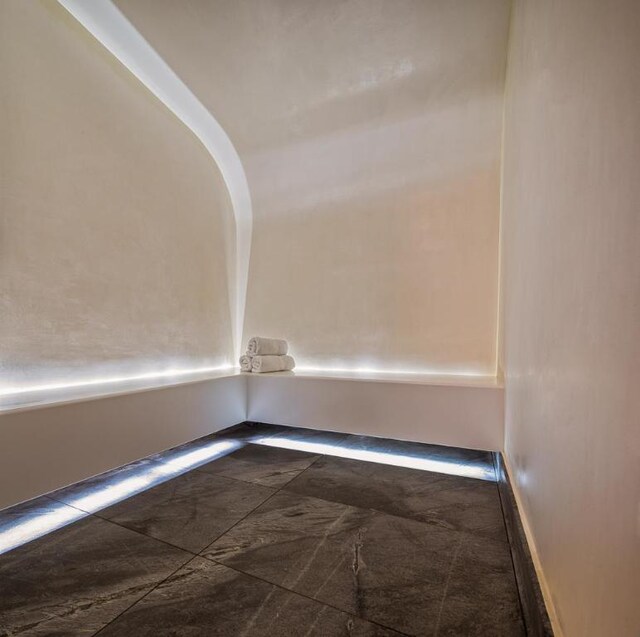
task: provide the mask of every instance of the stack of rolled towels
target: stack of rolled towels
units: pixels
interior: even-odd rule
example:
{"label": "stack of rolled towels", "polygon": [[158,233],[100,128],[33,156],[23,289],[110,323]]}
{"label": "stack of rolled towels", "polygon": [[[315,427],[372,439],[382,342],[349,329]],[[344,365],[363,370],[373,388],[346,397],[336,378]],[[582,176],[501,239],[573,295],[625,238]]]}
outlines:
{"label": "stack of rolled towels", "polygon": [[295,363],[293,357],[287,355],[288,349],[288,344],[286,340],[273,338],[259,337],[254,337],[249,340],[246,353],[240,357],[240,365],[243,372],[263,373],[285,371],[290,371],[294,369]]}

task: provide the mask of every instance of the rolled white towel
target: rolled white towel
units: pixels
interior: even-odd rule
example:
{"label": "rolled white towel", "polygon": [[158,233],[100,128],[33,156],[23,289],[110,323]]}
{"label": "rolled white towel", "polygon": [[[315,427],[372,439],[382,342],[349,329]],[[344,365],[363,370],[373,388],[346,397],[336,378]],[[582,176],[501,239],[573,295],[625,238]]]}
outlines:
{"label": "rolled white towel", "polygon": [[245,354],[239,358],[240,366],[242,372],[251,372],[252,366],[252,359],[253,357]]}
{"label": "rolled white towel", "polygon": [[257,373],[263,373],[285,371],[290,371],[294,369],[295,365],[295,361],[291,356],[285,355],[282,356],[269,355],[265,356],[254,356],[252,360],[252,372]]}
{"label": "rolled white towel", "polygon": [[279,356],[286,355],[288,351],[288,345],[286,340],[273,338],[258,337],[254,337],[249,340],[247,351],[247,355],[252,356]]}

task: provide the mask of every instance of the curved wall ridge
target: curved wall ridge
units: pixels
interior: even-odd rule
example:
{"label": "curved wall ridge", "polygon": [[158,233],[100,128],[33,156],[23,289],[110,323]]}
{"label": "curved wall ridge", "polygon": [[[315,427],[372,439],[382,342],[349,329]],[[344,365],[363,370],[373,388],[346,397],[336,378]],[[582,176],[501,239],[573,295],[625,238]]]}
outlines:
{"label": "curved wall ridge", "polygon": [[88,2],[84,0],[58,0],[71,14],[193,132],[206,148],[220,169],[229,193],[235,220],[235,252],[233,260],[228,263],[230,304],[233,309],[233,337],[234,353],[237,359],[240,353],[241,332],[245,308],[252,226],[251,197],[247,180],[240,157],[226,132],[214,117],[111,1],[105,0]]}
{"label": "curved wall ridge", "polygon": [[241,157],[251,189],[253,224],[244,333],[287,337],[299,366],[320,369],[368,369],[443,374],[495,374],[502,116],[510,0],[409,0],[400,4],[383,0],[214,0],[114,0],[118,7],[224,127]]}

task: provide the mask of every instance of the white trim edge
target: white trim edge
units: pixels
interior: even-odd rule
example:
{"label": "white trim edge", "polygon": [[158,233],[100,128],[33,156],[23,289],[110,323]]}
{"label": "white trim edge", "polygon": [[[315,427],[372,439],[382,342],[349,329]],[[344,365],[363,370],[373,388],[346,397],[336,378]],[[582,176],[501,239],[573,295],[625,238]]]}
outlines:
{"label": "white trim edge", "polygon": [[235,289],[230,291],[234,319],[232,324],[234,351],[236,359],[240,356],[242,332],[245,311],[252,229],[252,208],[250,192],[245,172],[238,153],[221,125],[120,11],[110,0],[57,0],[61,5],[131,72],[198,137],[218,166],[228,189],[235,220],[236,238],[235,253]]}

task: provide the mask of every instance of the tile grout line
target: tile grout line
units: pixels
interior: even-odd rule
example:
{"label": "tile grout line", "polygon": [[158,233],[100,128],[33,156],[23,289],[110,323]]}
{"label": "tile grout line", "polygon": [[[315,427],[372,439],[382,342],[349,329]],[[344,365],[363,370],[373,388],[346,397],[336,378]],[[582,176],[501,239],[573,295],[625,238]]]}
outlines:
{"label": "tile grout line", "polygon": [[[301,498],[310,498],[333,504],[337,504],[351,509],[370,512],[431,527],[442,528],[425,520],[420,520],[413,517],[400,515],[379,509],[369,507],[365,508],[337,500],[328,499],[314,495],[302,494],[295,491],[288,491],[287,487],[322,458],[331,457],[324,454],[318,454],[314,460],[294,477],[277,489],[265,499],[227,529],[216,537],[197,553],[151,535],[137,529],[132,528],[99,514],[100,512],[118,504],[118,502],[94,512],[88,512],[64,501],[55,499],[51,496],[44,496],[84,513],[86,518],[91,516],[131,531],[143,536],[163,543],[169,546],[189,553],[195,556],[202,556],[202,552],[206,550],[214,543],[276,495],[281,492]],[[202,473],[222,478],[245,485],[253,485],[268,489],[275,489],[258,483],[246,481],[233,477],[199,471]],[[487,539],[493,539],[481,533],[463,529],[452,529],[457,533]],[[119,502],[123,502],[129,499],[145,493],[159,486],[165,485],[167,481],[148,489],[132,495]],[[198,472],[198,467],[170,479],[172,480],[192,472]],[[498,497],[500,501],[502,521],[504,525],[504,515],[498,489]]]}
{"label": "tile grout line", "polygon": [[91,637],[95,637],[97,635],[130,610],[168,580],[179,571],[193,561],[198,556],[190,553],[191,557],[163,579],[155,584],[138,599],[100,628],[95,632],[93,633]]}
{"label": "tile grout line", "polygon": [[100,512],[117,505],[130,499],[147,493],[158,487],[166,485],[173,480],[187,475],[193,472],[214,477],[221,478],[245,485],[252,485],[268,489],[273,489],[273,487],[269,487],[258,483],[245,481],[240,479],[204,471],[198,471],[198,468],[193,468],[169,479],[132,494],[120,500],[96,510],[92,512],[87,511],[65,501],[55,498],[50,495],[40,497],[46,497],[58,503],[69,506],[87,515],[91,515],[105,519],[109,519],[99,515]]}
{"label": "tile grout line", "polygon": [[[182,564],[167,576],[150,587],[142,596],[93,634],[96,635],[131,609],[168,580],[180,570],[192,562],[195,557],[200,557],[233,570],[244,575],[271,585],[295,595],[305,598],[351,616],[396,632],[402,635],[406,634],[396,629],[382,625],[326,603],[255,576],[202,555],[207,550],[216,542],[279,493],[291,494],[300,497],[313,497],[319,500],[338,504],[351,508],[370,511],[375,513],[398,518],[432,526],[437,526],[425,521],[390,513],[376,509],[362,509],[351,504],[297,493],[288,489],[292,483],[323,458],[332,457],[325,454],[308,454],[317,456],[310,464],[279,487],[227,529],[216,537],[198,553],[175,545],[171,543],[138,530],[130,528],[100,515],[100,511],[110,508],[106,507],[94,512],[85,511],[75,506],[48,494],[43,495],[48,499],[70,507],[84,514],[83,519],[87,517],[93,517],[120,527],[144,537],[151,539],[183,552],[190,557]],[[201,470],[207,463],[202,464],[151,487],[158,487],[176,478],[194,472],[201,474],[205,473],[238,483],[257,486],[270,489],[275,489],[256,482],[248,481],[225,475]],[[507,534],[503,500],[497,482],[497,472],[495,464],[495,455],[492,455],[492,461],[496,486],[501,509],[503,525]],[[509,545],[512,568],[514,568],[511,546]],[[519,603],[522,611],[522,600],[518,589]],[[466,535],[469,531],[459,531]],[[141,494],[137,493],[129,497],[134,497]],[[145,488],[141,493],[150,490]],[[122,502],[130,498],[125,498]]]}
{"label": "tile grout line", "polygon": [[[189,472],[195,472],[220,477],[244,484],[249,484],[271,489],[275,489],[275,487],[265,485],[260,483],[231,476],[224,475],[223,473],[217,473],[202,470],[201,467],[206,465],[201,465],[190,470]],[[280,490],[290,482],[297,478],[299,474],[304,472],[309,467],[306,467],[282,486],[276,490]],[[310,464],[312,464],[319,458],[317,458]],[[312,455],[319,455],[317,454],[309,454]],[[290,472],[296,471],[294,469]]]}
{"label": "tile grout line", "polygon": [[126,526],[118,522],[93,514],[89,514],[90,516],[100,520],[106,522],[135,533],[146,538],[159,542],[174,549],[177,549],[187,553],[193,556],[197,556],[199,553],[195,553],[191,550],[178,546],[167,541],[150,535],[141,531]]}
{"label": "tile grout line", "polygon": [[[194,553],[186,549],[179,549],[188,553],[191,557],[166,577],[154,585],[142,596],[97,631],[92,637],[98,634],[124,614],[130,610],[136,605],[188,564],[198,557],[205,558],[199,553]],[[134,530],[112,521],[94,514],[89,514],[95,517],[114,524],[123,528],[133,531],[138,534],[153,540],[159,541],[173,548],[181,548],[162,540],[148,535],[140,531]],[[237,524],[239,522],[243,520],[260,506],[274,496],[275,492],[253,508],[244,516],[230,527],[225,532],[218,536],[201,551],[204,551],[209,546]]]}
{"label": "tile grout line", "polygon": [[[259,483],[221,474],[202,470],[202,467],[214,462],[221,458],[217,458],[187,470],[142,490],[132,494],[120,500],[93,512],[87,511],[54,496],[55,491],[40,496],[61,504],[69,506],[88,515],[94,515],[103,519],[108,519],[98,515],[99,512],[132,498],[152,490],[173,480],[193,472],[211,475],[234,481],[245,485],[249,484],[270,489],[275,488]],[[310,467],[305,467],[302,471],[276,490],[279,491]],[[300,452],[317,456],[309,466],[317,461],[322,454],[314,454],[307,452]],[[62,488],[61,490],[72,487],[83,482],[81,481]],[[249,442],[245,444],[254,444]],[[232,451],[228,456],[233,454]]]}
{"label": "tile grout line", "polygon": [[[407,637],[407,634],[391,627],[366,618],[319,600],[295,590],[289,589],[284,586],[260,577],[224,563],[203,554],[217,541],[228,533],[256,510],[281,492],[299,497],[311,498],[357,510],[368,511],[378,514],[419,523],[429,526],[437,526],[421,520],[397,515],[371,508],[365,509],[341,502],[317,497],[300,494],[294,491],[287,491],[286,487],[301,476],[317,462],[326,457],[333,457],[320,454],[303,470],[290,480],[280,487],[270,496],[253,510],[215,539],[200,552],[199,556],[212,562],[244,575],[274,586],[289,593],[305,598],[356,618]],[[477,534],[463,530],[454,530],[462,536]],[[492,481],[497,489],[497,476],[494,465],[494,473],[496,481]],[[504,513],[502,519],[504,525]]]}
{"label": "tile grout line", "polygon": [[[50,495],[42,496],[73,508],[83,513],[87,516],[93,516],[112,523],[123,528],[134,531],[149,538],[155,539],[168,545],[186,551],[195,555],[199,555],[210,546],[256,510],[281,491],[301,497],[313,498],[326,502],[338,504],[352,508],[376,513],[433,527],[440,528],[437,524],[433,524],[427,521],[408,516],[401,515],[370,507],[366,508],[314,495],[301,494],[295,491],[288,491],[287,487],[309,469],[318,461],[323,458],[335,458],[324,454],[311,454],[317,456],[312,462],[295,476],[278,488],[273,493],[225,531],[213,540],[198,554],[137,530],[131,528],[100,515],[100,512],[118,504],[118,502],[93,512],[88,512],[64,501],[57,499]],[[275,488],[229,476],[200,470],[201,465],[183,473],[126,498],[119,502],[124,502],[129,499],[135,497],[180,477],[193,472],[210,475],[246,485],[253,485],[269,489]],[[495,462],[492,456],[492,464],[496,480],[491,482],[496,485],[502,520],[513,566],[513,558],[506,525],[502,500],[498,486]],[[456,532],[484,538],[489,537],[479,532],[463,529],[454,529]]]}
{"label": "tile grout line", "polygon": [[[198,470],[198,468],[194,468],[178,476],[123,499],[113,504],[93,512],[89,512],[74,505],[54,497],[50,495],[42,496],[53,501],[70,507],[84,514],[84,517],[75,521],[78,522],[88,517],[93,517],[105,521],[143,536],[160,542],[177,549],[190,553],[191,555],[198,556],[212,544],[251,514],[258,508],[264,504],[290,483],[296,476],[277,489],[221,534],[217,536],[202,549],[197,553],[146,533],[137,529],[134,529],[107,517],[100,515],[100,512],[136,496],[141,495],[174,479]],[[233,481],[245,485],[252,485],[268,489],[275,489],[254,482],[250,482],[235,478],[201,471],[201,473]],[[310,467],[323,456],[319,454],[309,465],[297,474],[300,475]]]}
{"label": "tile grout line", "polygon": [[[280,487],[259,504],[250,511],[244,516],[210,542],[207,546],[202,549],[198,555],[202,556],[202,553],[218,540],[229,532],[259,508],[265,504],[281,491],[282,491],[294,478]],[[320,455],[312,461],[309,465],[298,474],[299,476],[306,471],[321,458],[324,456]]]}
{"label": "tile grout line", "polygon": [[[195,554],[185,549],[180,549],[192,556],[166,577],[154,585],[143,595],[92,635],[94,637],[119,618],[134,607],[140,602],[179,571],[198,557],[206,559],[201,553],[251,514],[258,508],[264,504],[277,494],[283,487],[277,490],[260,503],[251,509],[248,513],[218,536],[202,549],[200,553]],[[136,530],[130,529],[112,521],[92,513],[87,515],[89,515],[111,523],[134,532],[145,537],[161,542],[173,548],[181,548],[169,543]],[[308,469],[313,464],[323,456],[318,456],[312,463],[301,472],[302,473]]]}
{"label": "tile grout line", "polygon": [[309,595],[287,588],[282,585],[265,579],[254,574],[243,571],[236,567],[228,565],[206,556],[200,556],[202,558],[229,569],[240,574],[275,587],[288,593],[298,596],[348,615],[353,618],[367,622],[374,625],[394,632],[405,637],[411,637],[406,633],[404,633],[395,628],[385,625],[373,620],[359,616],[351,612],[315,598]]}
{"label": "tile grout line", "polygon": [[[452,531],[452,532],[479,538],[483,540],[500,541],[488,535],[484,535],[481,531],[465,529],[449,529],[427,521],[382,510],[370,507],[366,508],[336,500],[332,500],[314,495],[303,494],[295,491],[287,491],[286,487],[289,483],[281,489],[288,494],[303,498],[310,498],[333,504],[337,504],[357,510],[370,512],[385,516],[407,521],[433,528]],[[504,525],[504,517],[501,506],[501,519]],[[508,535],[507,537],[507,545],[508,543]]]}
{"label": "tile grout line", "polygon": [[[102,516],[100,512],[118,504],[118,502],[93,512],[85,511],[74,505],[56,498],[49,494],[42,496],[50,500],[70,507],[82,513],[84,518],[93,517],[135,533],[140,536],[159,542],[184,553],[184,557],[188,559],[165,577],[154,584],[150,584],[150,588],[92,635],[98,635],[175,575],[194,561],[198,557],[220,565],[242,575],[267,584],[276,588],[309,600],[327,608],[331,608],[354,618],[359,619],[401,635],[407,635],[396,629],[358,615],[351,612],[324,602],[302,593],[233,567],[201,554],[209,549],[212,545],[246,519],[275,496],[281,492],[299,497],[310,497],[326,502],[335,503],[350,508],[363,510],[431,526],[437,526],[425,521],[386,512],[371,508],[365,509],[338,501],[298,493],[290,490],[291,484],[322,459],[335,457],[327,454],[307,454],[311,456],[316,455],[310,463],[278,488],[273,487],[235,477],[202,470],[208,463],[195,467],[142,491],[120,501],[123,502],[127,500],[180,477],[195,473],[216,476],[233,482],[266,488],[273,491],[267,497],[214,539],[197,554],[192,551],[166,541]],[[492,454],[493,471],[500,505],[503,525],[508,539],[504,509],[504,501],[499,489],[495,454]],[[512,567],[515,576],[515,569],[513,553],[509,541],[509,548]],[[517,586],[520,609],[522,613],[522,600],[519,587]],[[458,531],[464,534],[477,534],[464,531]],[[282,475],[289,473],[285,471]]]}
{"label": "tile grout line", "polygon": [[[335,459],[352,460],[355,462],[365,462],[367,461],[349,459],[325,454],[311,454],[318,456],[305,468],[287,482],[277,489],[275,493],[261,504],[265,503],[280,491],[300,497],[313,498],[325,502],[337,504],[360,510],[373,512],[379,514],[426,525],[432,527],[441,528],[437,524],[433,524],[424,520],[420,520],[413,517],[405,516],[370,507],[366,508],[342,502],[343,501],[329,499],[315,495],[309,495],[287,490],[290,485],[299,478],[318,461],[324,458]],[[490,536],[486,536],[480,532],[463,529],[454,529],[455,532],[473,536],[478,536],[483,539],[490,538]],[[498,487],[497,474],[494,459],[493,452],[489,452],[492,454],[491,458],[491,466],[493,470],[494,480],[480,480],[480,482],[488,482],[493,484]],[[254,482],[246,482],[238,478],[234,478],[218,474],[214,474],[216,475],[238,481],[247,484],[259,484]],[[498,488],[498,496],[501,509],[501,517],[504,525],[504,516]],[[230,527],[227,531],[213,541],[212,544],[234,527]],[[198,471],[200,467],[196,467],[191,471]],[[428,471],[424,473],[433,474],[434,472]],[[412,471],[420,471],[422,470],[409,469]],[[394,467],[394,465],[382,465]],[[464,477],[462,476],[451,476],[454,477]],[[349,437],[353,434],[347,434]]]}

